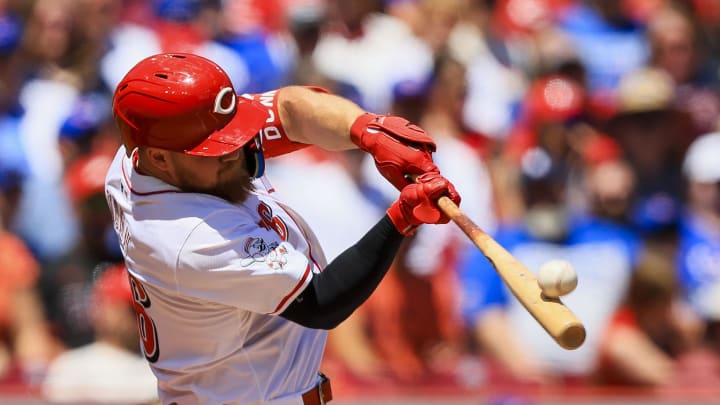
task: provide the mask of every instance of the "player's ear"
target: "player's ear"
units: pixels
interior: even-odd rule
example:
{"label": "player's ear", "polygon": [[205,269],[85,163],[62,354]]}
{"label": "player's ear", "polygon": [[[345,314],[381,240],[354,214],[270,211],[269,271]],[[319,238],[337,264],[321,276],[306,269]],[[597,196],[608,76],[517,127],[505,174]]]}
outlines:
{"label": "player's ear", "polygon": [[142,163],[146,163],[156,170],[159,170],[163,172],[168,172],[171,168],[171,162],[168,151],[161,149],[153,147],[148,147],[141,148],[140,153]]}

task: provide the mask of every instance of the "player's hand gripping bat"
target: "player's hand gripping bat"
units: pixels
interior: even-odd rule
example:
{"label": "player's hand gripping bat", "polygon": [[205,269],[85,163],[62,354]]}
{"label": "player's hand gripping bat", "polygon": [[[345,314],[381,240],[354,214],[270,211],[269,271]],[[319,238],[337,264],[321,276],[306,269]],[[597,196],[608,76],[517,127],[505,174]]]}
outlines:
{"label": "player's hand gripping bat", "polygon": [[472,241],[491,263],[504,282],[519,301],[556,342],[565,349],[575,349],[581,346],[585,339],[586,333],[584,325],[558,298],[549,298],[542,294],[540,287],[534,274],[470,219],[464,213],[452,200],[444,196],[438,199],[437,205]]}

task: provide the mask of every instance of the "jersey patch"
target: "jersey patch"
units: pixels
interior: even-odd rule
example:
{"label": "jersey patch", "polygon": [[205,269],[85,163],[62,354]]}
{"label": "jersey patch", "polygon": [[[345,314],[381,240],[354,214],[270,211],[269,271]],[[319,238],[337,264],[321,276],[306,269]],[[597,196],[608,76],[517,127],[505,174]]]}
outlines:
{"label": "jersey patch", "polygon": [[248,266],[257,261],[263,261],[266,256],[280,244],[274,241],[269,243],[265,242],[261,237],[250,237],[243,243],[244,250],[247,255],[241,262],[242,267]]}
{"label": "jersey patch", "polygon": [[247,255],[241,262],[241,266],[247,267],[255,263],[264,263],[273,270],[283,270],[288,261],[288,250],[284,242],[280,243],[273,241],[268,243],[259,237],[250,237],[243,243],[244,250]]}
{"label": "jersey patch", "polygon": [[270,252],[266,260],[267,265],[274,270],[283,270],[288,261],[288,251],[286,247],[280,244],[277,248]]}

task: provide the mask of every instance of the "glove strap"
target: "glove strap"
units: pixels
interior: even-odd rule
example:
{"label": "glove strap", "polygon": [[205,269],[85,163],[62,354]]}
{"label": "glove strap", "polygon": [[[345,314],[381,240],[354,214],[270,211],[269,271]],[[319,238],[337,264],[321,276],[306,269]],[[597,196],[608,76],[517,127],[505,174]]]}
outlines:
{"label": "glove strap", "polygon": [[414,233],[418,226],[407,221],[400,206],[400,202],[401,201],[397,200],[390,206],[386,212],[391,221],[395,227],[401,234],[406,236]]}
{"label": "glove strap", "polygon": [[356,118],[350,129],[350,136],[353,143],[360,147],[363,151],[368,151],[366,146],[363,141],[363,136],[368,125],[372,121],[376,119],[378,115],[371,113],[367,112]]}

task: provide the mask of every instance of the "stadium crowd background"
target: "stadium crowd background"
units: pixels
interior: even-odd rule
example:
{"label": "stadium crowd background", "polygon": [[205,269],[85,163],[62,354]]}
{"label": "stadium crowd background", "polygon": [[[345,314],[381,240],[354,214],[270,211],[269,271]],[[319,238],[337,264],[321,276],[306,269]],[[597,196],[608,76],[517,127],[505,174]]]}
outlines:
{"label": "stadium crowd background", "polygon": [[[126,71],[143,57],[159,52],[193,52],[212,58],[229,72],[238,93],[259,93],[290,84],[321,85],[377,113],[395,113],[421,125],[438,141],[437,163],[463,194],[462,209],[533,270],[552,257],[571,260],[579,275],[579,288],[563,300],[587,323],[588,341],[579,351],[561,351],[517,305],[484,259],[453,226],[425,226],[406,243],[386,279],[367,303],[330,335],[324,369],[332,378],[337,396],[421,392],[482,397],[489,389],[531,394],[551,390],[635,389],[649,394],[711,392],[717,399],[720,376],[720,106],[720,0],[0,0],[0,392],[18,390],[49,401],[75,403],[85,400],[143,404],[154,400],[154,381],[138,351],[132,300],[102,190],[103,177],[119,141],[110,111],[112,91]],[[395,195],[360,152],[328,153],[313,148],[269,162],[268,178],[314,227],[331,260],[378,219]]]}

